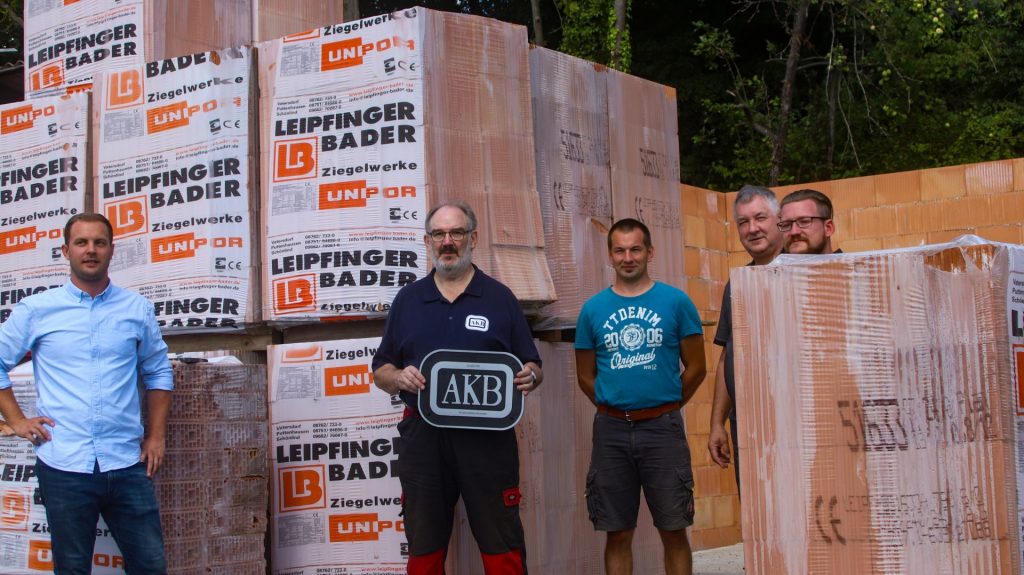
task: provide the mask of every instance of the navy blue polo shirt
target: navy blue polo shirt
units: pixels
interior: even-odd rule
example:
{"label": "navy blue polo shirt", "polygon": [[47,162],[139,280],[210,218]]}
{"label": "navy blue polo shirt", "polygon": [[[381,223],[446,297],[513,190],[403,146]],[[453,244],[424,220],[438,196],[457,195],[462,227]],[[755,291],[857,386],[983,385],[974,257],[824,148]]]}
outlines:
{"label": "navy blue polo shirt", "polygon": [[[541,360],[522,310],[510,289],[474,266],[474,276],[463,292],[452,303],[446,300],[436,286],[433,271],[426,277],[404,287],[395,297],[385,327],[385,331],[372,363],[374,371],[387,363],[401,369],[412,364],[418,368],[429,353],[441,349],[509,352],[525,363],[531,361],[541,366]],[[406,404],[416,407],[416,395],[402,391],[401,395]]]}

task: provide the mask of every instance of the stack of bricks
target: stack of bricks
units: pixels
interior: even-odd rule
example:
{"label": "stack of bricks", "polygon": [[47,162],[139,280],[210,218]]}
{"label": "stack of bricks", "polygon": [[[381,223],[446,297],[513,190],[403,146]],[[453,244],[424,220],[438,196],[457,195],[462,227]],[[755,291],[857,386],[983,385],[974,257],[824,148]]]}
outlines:
{"label": "stack of bricks", "polygon": [[695,549],[715,548],[740,541],[740,510],[733,469],[720,469],[710,458],[707,447],[716,368],[721,349],[713,343],[720,312],[722,294],[728,277],[728,251],[727,222],[731,205],[724,194],[687,185],[681,185],[681,201],[683,213],[685,290],[694,302],[704,323],[707,375],[701,387],[685,408],[687,436],[690,447],[695,483],[695,522],[690,531],[691,546]]}
{"label": "stack of bricks", "polygon": [[267,387],[265,366],[249,365],[186,364],[174,363],[175,392],[168,426],[168,441],[165,459],[155,481],[165,539],[169,574],[217,573],[221,575],[265,575],[264,541],[267,523]]}

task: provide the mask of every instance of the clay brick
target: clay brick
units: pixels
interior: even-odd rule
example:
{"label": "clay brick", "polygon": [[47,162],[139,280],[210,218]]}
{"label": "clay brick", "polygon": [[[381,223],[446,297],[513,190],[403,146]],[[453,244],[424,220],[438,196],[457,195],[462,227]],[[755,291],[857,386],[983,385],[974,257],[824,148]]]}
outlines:
{"label": "clay brick", "polygon": [[991,207],[993,196],[971,196],[966,199],[967,205],[970,215],[970,226],[977,228],[992,225],[995,218]]}
{"label": "clay brick", "polygon": [[713,502],[712,498],[702,497],[695,497],[694,522],[691,528],[693,530],[699,530],[714,528],[714,518],[712,506]]}
{"label": "clay brick", "polygon": [[842,212],[837,212],[833,214],[833,220],[837,234],[844,234],[846,237],[850,237],[853,229],[853,225],[852,210],[846,210]]}
{"label": "clay brick", "polygon": [[962,197],[942,203],[942,222],[941,227],[934,231],[946,230],[963,229],[973,226],[973,222],[967,197]]}
{"label": "clay brick", "polygon": [[887,237],[882,239],[883,249],[889,249],[911,247],[921,246],[927,244],[927,233],[916,233],[914,234],[907,234]]}
{"label": "clay brick", "polygon": [[711,278],[708,279],[723,283],[728,280],[728,252],[709,252]]}
{"label": "clay brick", "polygon": [[732,268],[739,267],[747,264],[750,260],[749,255],[745,251],[739,250],[741,251],[730,251],[729,258],[729,264],[730,273]]}
{"label": "clay brick", "polygon": [[710,190],[702,189],[701,192],[703,195],[706,216],[718,220],[724,221],[725,215],[721,208],[722,206],[721,200],[723,196],[721,193]]}
{"label": "clay brick", "polygon": [[1013,172],[1013,185],[1012,190],[1016,192],[1024,191],[1024,158],[1019,158],[1011,160]]}
{"label": "clay brick", "polygon": [[735,497],[723,496],[718,496],[713,498],[713,503],[714,523],[715,527],[726,527],[734,524],[734,507],[736,503]]}
{"label": "clay brick", "polygon": [[1024,191],[1017,191],[1009,193],[989,196],[992,219],[991,224],[1010,224],[1024,221]]}
{"label": "clay brick", "polygon": [[941,230],[943,225],[943,217],[945,206],[950,201],[941,201],[937,202],[931,202],[923,204],[924,213],[923,214],[923,233]]}
{"label": "clay brick", "polygon": [[958,237],[965,234],[974,234],[975,230],[972,228],[967,228],[963,229],[958,229],[929,232],[927,235],[927,244],[935,244],[951,242]]}
{"label": "clay brick", "polygon": [[709,310],[716,311],[720,311],[721,303],[724,292],[725,281],[711,279],[709,282],[710,293],[709,294],[710,299],[709,306]]}
{"label": "clay brick", "polygon": [[966,195],[966,189],[965,166],[961,165],[925,170],[921,171],[921,191],[923,200],[933,200],[948,199]]}
{"label": "clay brick", "polygon": [[925,209],[923,204],[919,203],[904,204],[896,206],[897,234],[901,234],[922,233],[926,231],[924,220]]}
{"label": "clay brick", "polygon": [[706,280],[691,278],[687,278],[687,287],[686,292],[689,296],[698,310],[703,312],[709,309],[708,304],[710,296],[710,291],[709,282]]}
{"label": "clay brick", "polygon": [[832,201],[834,209],[838,211],[859,208],[873,207],[877,205],[875,194],[874,181],[874,176],[853,178],[832,182],[831,193],[826,192]]}
{"label": "clay brick", "polygon": [[845,252],[854,252],[873,251],[883,249],[882,240],[879,238],[862,238],[860,239],[848,240],[839,245],[833,244],[833,248],[840,248]]}
{"label": "clay brick", "polygon": [[985,239],[998,242],[1012,243],[1017,244],[1022,243],[1022,230],[1021,225],[1004,225],[977,228],[976,234]]}
{"label": "clay brick", "polygon": [[726,251],[732,252],[743,251],[744,249],[740,240],[736,225],[731,222],[726,224]]}
{"label": "clay brick", "polygon": [[852,237],[858,239],[880,238],[886,236],[897,235],[897,223],[896,208],[892,206],[880,206],[852,211],[853,230]]}
{"label": "clay brick", "polygon": [[684,215],[684,242],[686,246],[702,247],[706,247],[706,230],[705,221],[703,218],[691,215]]}
{"label": "clay brick", "polygon": [[914,202],[921,200],[921,171],[909,171],[875,176],[875,193],[877,204],[881,206],[889,206]]}
{"label": "clay brick", "polygon": [[702,263],[701,256],[702,249],[695,247],[685,247],[683,256],[684,268],[684,274],[688,277],[693,277],[697,278],[702,277],[703,273],[701,266]]}
{"label": "clay brick", "polygon": [[698,550],[711,549],[731,545],[740,542],[740,528],[737,526],[719,527],[697,530],[695,527],[688,531],[690,545],[693,550]]}
{"label": "clay brick", "polygon": [[721,213],[724,213],[727,221],[733,221],[732,214],[732,209],[738,192],[728,192],[723,194],[724,196],[724,211]]}
{"label": "clay brick", "polygon": [[681,205],[683,215],[696,216],[702,217],[706,214],[703,210],[703,202],[699,201],[701,196],[700,189],[692,186],[685,185],[681,185]]}
{"label": "clay brick", "polygon": [[965,170],[967,195],[985,195],[1005,193],[1013,190],[1014,181],[1013,166],[1008,160],[997,161],[968,165]]}
{"label": "clay brick", "polygon": [[728,242],[727,235],[729,231],[724,222],[713,219],[705,219],[706,231],[706,246],[711,249],[716,250],[725,250],[728,246]]}

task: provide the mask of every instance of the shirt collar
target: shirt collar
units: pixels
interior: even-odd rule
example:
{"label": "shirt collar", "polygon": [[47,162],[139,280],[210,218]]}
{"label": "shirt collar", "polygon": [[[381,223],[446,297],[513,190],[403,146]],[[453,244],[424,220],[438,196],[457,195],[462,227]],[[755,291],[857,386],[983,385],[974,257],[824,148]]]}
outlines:
{"label": "shirt collar", "polygon": [[108,298],[111,293],[113,292],[114,286],[112,282],[108,282],[108,286],[99,294],[94,298],[76,286],[70,280],[64,286],[67,293],[74,299],[79,302],[80,302],[87,298],[94,299],[102,301]]}
{"label": "shirt collar", "polygon": [[[482,276],[483,274],[475,264],[471,264],[474,270],[474,274],[470,282],[463,291],[463,294],[478,297],[482,297]],[[436,269],[433,269],[427,277],[429,280],[429,286],[424,295],[423,302],[429,302],[438,301],[443,298],[434,280]]]}

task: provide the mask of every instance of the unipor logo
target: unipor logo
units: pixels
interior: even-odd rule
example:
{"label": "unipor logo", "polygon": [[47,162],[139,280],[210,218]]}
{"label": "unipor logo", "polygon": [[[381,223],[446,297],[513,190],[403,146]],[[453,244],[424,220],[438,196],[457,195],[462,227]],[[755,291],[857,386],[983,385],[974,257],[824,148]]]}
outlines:
{"label": "unipor logo", "polygon": [[304,274],[275,280],[273,284],[274,302],[274,309],[277,314],[286,314],[308,312],[313,312],[317,310],[316,301],[316,274]]}
{"label": "unipor logo", "polygon": [[40,67],[30,73],[30,90],[35,91],[58,87],[64,84],[64,64],[63,60],[58,60]]}
{"label": "unipor logo", "polygon": [[292,346],[285,349],[282,358],[282,363],[308,363],[320,361],[323,355],[321,346],[317,344],[313,344],[306,346]]}
{"label": "unipor logo", "polygon": [[39,108],[35,108],[31,104],[0,112],[0,134],[8,134],[32,128],[36,119],[43,116],[53,116],[56,112],[55,107],[51,105]]}
{"label": "unipor logo", "polygon": [[361,65],[365,56],[374,52],[381,53],[397,47],[405,47],[412,51],[416,48],[413,40],[403,40],[397,37],[392,37],[364,43],[361,37],[321,44],[321,71],[326,71],[346,68]]}
{"label": "unipor logo", "polygon": [[373,382],[373,374],[366,365],[355,365],[351,366],[331,367],[324,369],[325,391],[325,396],[351,395],[369,393]]}
{"label": "unipor logo", "polygon": [[114,239],[117,239],[147,233],[148,209],[144,198],[131,198],[125,200],[109,203],[105,209],[105,214],[112,226]]}
{"label": "unipor logo", "polygon": [[33,226],[4,232],[0,232],[0,255],[35,249],[38,241],[48,238],[51,239],[61,239],[63,233],[62,229],[38,230]]}
{"label": "unipor logo", "polygon": [[383,532],[390,530],[400,533],[404,532],[404,522],[400,520],[393,521],[385,520],[380,520],[377,513],[360,513],[362,514],[329,515],[329,542],[340,542],[377,541]]}
{"label": "unipor logo", "polygon": [[147,133],[155,133],[181,127],[188,125],[191,117],[201,112],[211,112],[217,109],[217,100],[211,100],[201,104],[189,105],[187,101],[177,102],[147,110]]}
{"label": "unipor logo", "polygon": [[27,531],[30,506],[30,493],[23,489],[9,489],[0,493],[0,530],[6,530]]}
{"label": "unipor logo", "polygon": [[309,138],[275,141],[274,146],[274,181],[282,181],[308,179],[316,177],[318,137]]}
{"label": "unipor logo", "polygon": [[143,102],[143,82],[141,72],[135,68],[122,71],[112,72],[107,74],[108,84],[106,98],[106,109],[111,110],[134,106]]}
{"label": "unipor logo", "polygon": [[382,197],[388,199],[395,199],[409,197],[416,198],[416,186],[390,186],[382,188],[366,185],[366,180],[351,181],[323,184],[319,188],[319,209],[322,210],[366,207],[368,199],[375,197]]}
{"label": "unipor logo", "polygon": [[197,238],[193,232],[181,234],[176,234],[159,238],[152,238],[151,243],[151,258],[153,263],[195,257],[197,250],[207,245],[218,248],[243,247],[243,237],[231,237]]}
{"label": "unipor logo", "polygon": [[326,508],[324,475],[324,466],[320,465],[282,468],[278,470],[279,502],[279,512],[285,512],[311,509]]}

